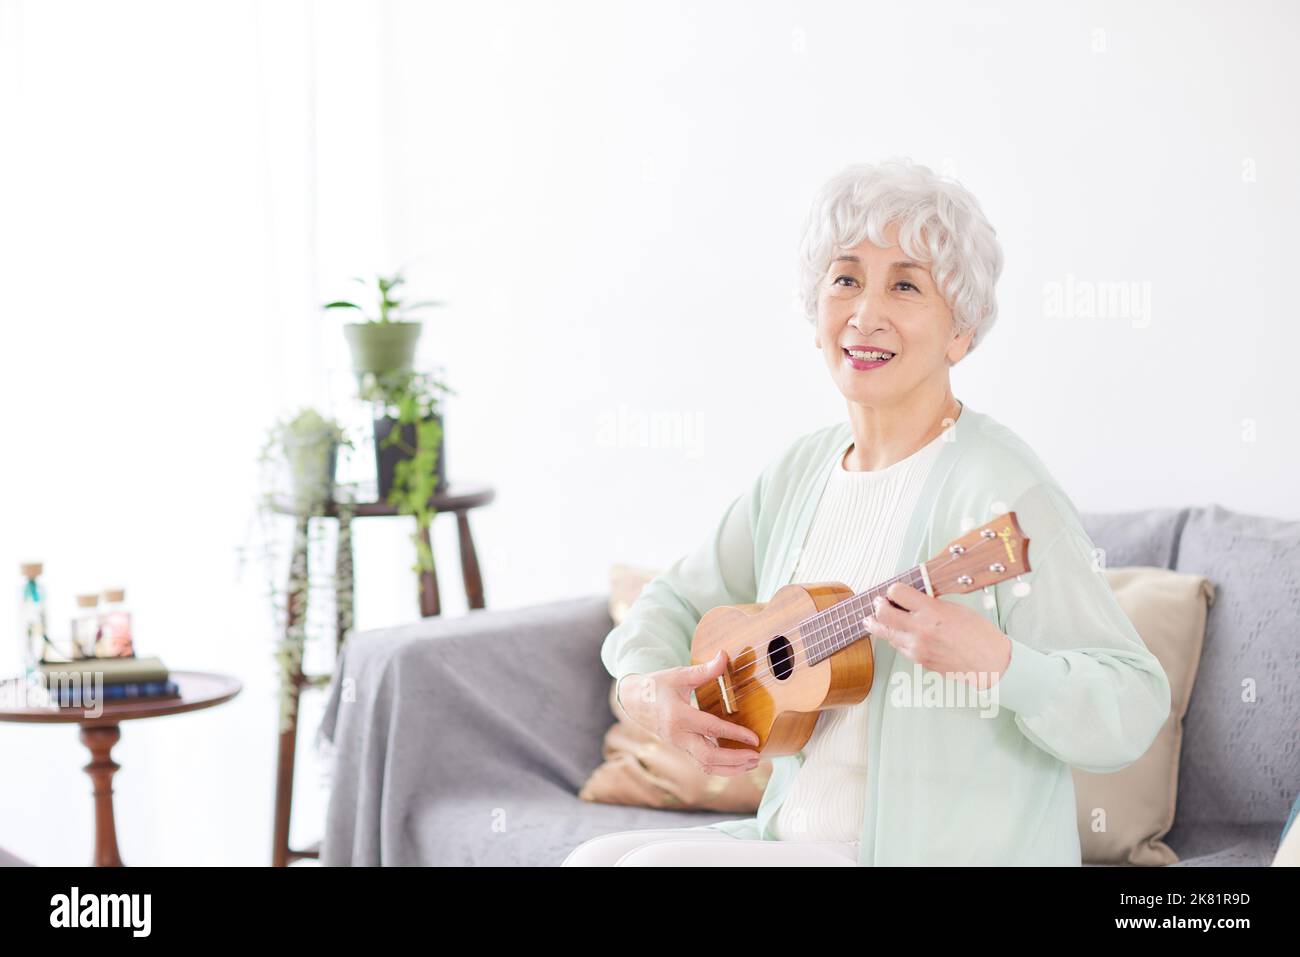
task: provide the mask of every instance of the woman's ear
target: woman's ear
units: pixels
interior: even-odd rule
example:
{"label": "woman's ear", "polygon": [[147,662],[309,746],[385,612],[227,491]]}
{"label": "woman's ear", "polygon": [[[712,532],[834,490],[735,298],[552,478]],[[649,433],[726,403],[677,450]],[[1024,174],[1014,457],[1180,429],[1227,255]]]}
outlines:
{"label": "woman's ear", "polygon": [[976,331],[972,329],[965,333],[955,333],[949,344],[946,354],[949,366],[955,365],[966,355],[970,348]]}

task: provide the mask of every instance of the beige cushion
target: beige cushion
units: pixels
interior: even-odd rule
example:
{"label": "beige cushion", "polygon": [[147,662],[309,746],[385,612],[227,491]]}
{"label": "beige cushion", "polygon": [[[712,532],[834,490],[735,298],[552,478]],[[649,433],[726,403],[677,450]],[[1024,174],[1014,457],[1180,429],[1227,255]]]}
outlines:
{"label": "beige cushion", "polygon": [[621,624],[632,604],[639,595],[643,587],[657,575],[657,571],[629,565],[617,564],[611,567],[610,574],[609,612],[615,625]]}
{"label": "beige cushion", "polygon": [[1135,762],[1120,771],[1101,775],[1073,769],[1083,862],[1100,864],[1161,865],[1177,863],[1177,855],[1162,840],[1174,823],[1183,724],[1201,654],[1209,605],[1214,599],[1213,585],[1204,577],[1160,568],[1124,567],[1104,570],[1118,601],[1134,625],[1144,644],[1163,666],[1171,686],[1171,714],[1149,749]]}
{"label": "beige cushion", "polygon": [[[736,776],[708,775],[698,769],[689,755],[665,742],[656,735],[630,720],[618,707],[612,682],[608,702],[617,722],[607,731],[603,747],[604,763],[593,772],[578,794],[586,801],[660,808],[708,810],[751,815],[756,809],[771,772],[771,760],[761,761],[752,771]],[[616,625],[621,622],[643,587],[657,572],[619,564],[611,569],[610,613]]]}

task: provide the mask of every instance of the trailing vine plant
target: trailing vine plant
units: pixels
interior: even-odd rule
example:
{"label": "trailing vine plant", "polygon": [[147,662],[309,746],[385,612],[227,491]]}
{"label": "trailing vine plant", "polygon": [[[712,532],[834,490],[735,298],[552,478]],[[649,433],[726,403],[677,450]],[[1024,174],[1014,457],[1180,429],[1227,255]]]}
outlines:
{"label": "trailing vine plant", "polygon": [[[385,501],[398,508],[399,514],[413,515],[417,523],[412,539],[416,547],[417,560],[412,571],[433,571],[433,559],[427,533],[437,512],[430,501],[438,485],[438,457],[443,431],[440,421],[434,417],[440,410],[440,400],[443,394],[456,394],[441,379],[430,373],[404,371],[381,374],[368,373],[362,378],[361,397],[374,403],[383,414],[396,419],[396,423],[377,447],[381,449],[397,446],[405,456],[395,464],[392,486]],[[416,443],[412,445],[404,440],[408,425],[412,428]]]}
{"label": "trailing vine plant", "polygon": [[[351,561],[351,522],[355,514],[355,483],[335,483],[333,475],[338,454],[353,451],[354,445],[338,423],[307,408],[291,419],[279,421],[269,430],[258,459],[262,475],[262,491],[257,514],[260,530],[260,555],[267,577],[267,592],[277,636],[274,651],[278,679],[280,731],[292,729],[301,687],[311,679],[303,676],[304,655],[309,641],[327,631],[322,621],[310,615],[311,568],[323,568],[324,539],[320,525],[311,520],[334,510],[339,522],[333,581],[324,586],[334,591],[335,625],[344,635],[352,626],[353,587]],[[280,590],[280,557],[275,524],[286,515],[293,519],[294,529],[290,545],[287,588]],[[245,561],[247,546],[240,550],[241,573]]]}

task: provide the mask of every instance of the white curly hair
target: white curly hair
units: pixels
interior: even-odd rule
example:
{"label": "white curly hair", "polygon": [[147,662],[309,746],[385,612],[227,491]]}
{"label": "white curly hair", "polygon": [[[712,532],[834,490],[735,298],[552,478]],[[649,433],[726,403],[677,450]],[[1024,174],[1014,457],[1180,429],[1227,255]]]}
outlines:
{"label": "white curly hair", "polygon": [[927,265],[939,290],[952,313],[959,335],[975,329],[970,348],[974,349],[994,324],[997,314],[995,287],[1003,266],[1003,254],[995,232],[973,195],[955,180],[942,178],[925,166],[900,158],[873,164],[853,164],[836,175],[818,191],[807,218],[800,247],[801,298],[808,320],[816,323],[819,288],[837,248],[852,248],[869,239],[878,246],[886,245],[884,234],[889,226],[897,224],[899,245],[908,256]]}

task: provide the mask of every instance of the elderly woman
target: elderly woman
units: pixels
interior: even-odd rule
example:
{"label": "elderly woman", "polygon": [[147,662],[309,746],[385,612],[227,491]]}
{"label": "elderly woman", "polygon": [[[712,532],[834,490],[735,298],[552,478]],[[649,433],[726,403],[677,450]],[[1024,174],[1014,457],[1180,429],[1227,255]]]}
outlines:
{"label": "elderly woman", "polygon": [[[591,839],[570,852],[565,865],[1080,865],[1079,821],[1070,767],[1104,773],[1126,767],[1146,751],[1171,712],[1169,680],[1116,602],[1073,504],[1031,449],[1008,428],[954,398],[949,371],[986,337],[996,315],[994,288],[1003,261],[996,234],[967,190],[908,161],[849,167],[820,190],[808,219],[801,251],[805,308],[832,381],[847,402],[847,421],[809,433],[790,444],[730,506],[707,541],[648,584],[624,620],[606,639],[601,653],[627,714],[716,775],[741,775],[760,761],[753,732],[695,708],[691,692],[726,669],[725,657],[690,665],[691,638],[702,614],[717,605],[765,602],[788,582],[840,581],[860,593],[926,560],[960,535],[1010,509],[1029,538],[1031,573],[973,594],[937,598],[897,582],[862,625],[876,657],[872,691],[861,703],[825,710],[801,753],[777,757],[755,817],[699,827],[618,832]],[[928,685],[972,684],[971,695],[927,694]]]}

